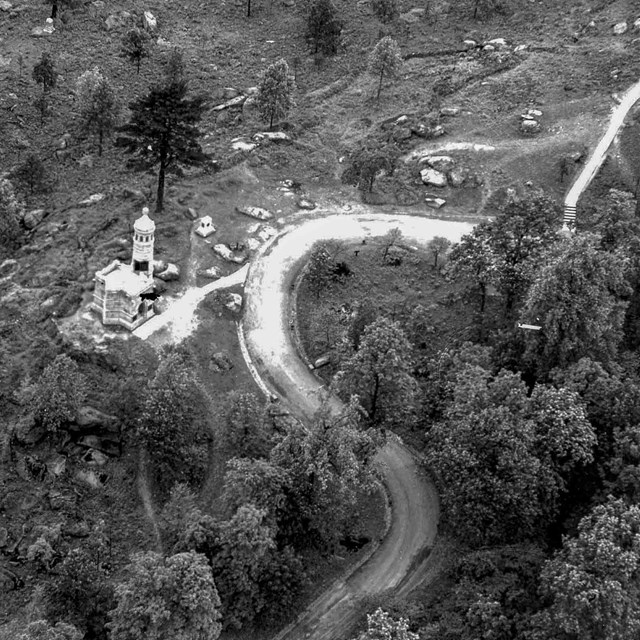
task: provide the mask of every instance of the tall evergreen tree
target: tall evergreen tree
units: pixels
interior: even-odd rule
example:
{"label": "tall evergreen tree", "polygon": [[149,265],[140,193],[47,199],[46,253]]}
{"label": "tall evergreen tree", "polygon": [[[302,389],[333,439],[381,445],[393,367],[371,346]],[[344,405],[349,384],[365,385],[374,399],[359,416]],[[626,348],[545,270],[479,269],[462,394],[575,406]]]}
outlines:
{"label": "tall evergreen tree", "polygon": [[131,102],[129,106],[131,113],[130,122],[119,129],[126,135],[123,142],[128,152],[135,154],[144,168],[158,167],[158,175],[156,212],[161,212],[163,208],[165,181],[166,172],[177,169],[180,165],[195,165],[203,159],[202,151],[197,140],[200,135],[198,125],[205,110],[206,98],[202,96],[187,97],[187,83],[183,80],[163,86],[152,87],[148,94]]}
{"label": "tall evergreen tree", "polygon": [[132,62],[136,64],[137,73],[139,74],[140,66],[142,59],[148,57],[150,53],[150,38],[147,32],[139,27],[135,27],[127,32],[123,38],[120,55],[128,59]]}
{"label": "tall evergreen tree", "polygon": [[41,84],[44,92],[46,92],[55,87],[57,80],[57,73],[55,69],[55,64],[51,56],[48,52],[43,52],[39,60],[33,67],[32,76],[37,84]]}
{"label": "tall evergreen tree", "polygon": [[314,47],[315,53],[321,52],[326,55],[331,55],[336,53],[340,37],[343,27],[343,23],[338,14],[338,10],[332,0],[315,0],[311,6],[307,24],[307,37]]}

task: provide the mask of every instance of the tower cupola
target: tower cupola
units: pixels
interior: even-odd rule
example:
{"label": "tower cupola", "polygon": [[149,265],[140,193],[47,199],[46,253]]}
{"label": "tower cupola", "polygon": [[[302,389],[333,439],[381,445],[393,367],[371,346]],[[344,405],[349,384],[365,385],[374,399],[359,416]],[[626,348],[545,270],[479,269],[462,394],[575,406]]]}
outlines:
{"label": "tower cupola", "polygon": [[154,243],[155,223],[149,216],[149,210],[146,206],[142,212],[142,216],[134,222],[134,230],[132,260],[131,266],[134,273],[139,274],[144,274],[150,277],[153,275],[153,255]]}

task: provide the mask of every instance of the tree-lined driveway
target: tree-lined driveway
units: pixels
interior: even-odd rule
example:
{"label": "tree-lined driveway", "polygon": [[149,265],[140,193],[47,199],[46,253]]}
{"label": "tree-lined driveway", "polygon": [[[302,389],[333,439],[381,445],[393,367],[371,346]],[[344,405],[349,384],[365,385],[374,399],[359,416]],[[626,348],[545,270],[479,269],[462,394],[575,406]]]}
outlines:
{"label": "tree-lined driveway", "polygon": [[[289,299],[295,278],[316,241],[339,240],[358,242],[368,237],[379,236],[396,227],[400,229],[406,244],[423,247],[435,236],[443,236],[454,242],[473,228],[469,223],[435,220],[412,215],[392,214],[338,215],[328,213],[286,228],[261,250],[250,266],[246,281],[242,330],[254,371],[294,414],[309,419],[319,407],[324,387],[300,358],[290,334]],[[429,569],[429,552],[435,541],[439,516],[438,497],[432,482],[419,468],[409,450],[397,442],[390,442],[376,457],[391,504],[391,522],[387,535],[375,552],[357,571],[325,592],[291,625],[280,634],[281,639],[339,640],[348,631],[357,613],[355,605],[363,596],[378,594],[403,585],[403,592],[418,584]]]}

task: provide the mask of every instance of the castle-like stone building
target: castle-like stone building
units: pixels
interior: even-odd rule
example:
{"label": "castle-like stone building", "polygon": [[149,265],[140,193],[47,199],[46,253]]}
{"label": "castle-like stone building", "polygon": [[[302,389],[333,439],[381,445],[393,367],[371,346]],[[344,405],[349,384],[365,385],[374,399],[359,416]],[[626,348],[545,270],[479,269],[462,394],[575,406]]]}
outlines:
{"label": "castle-like stone building", "polygon": [[101,317],[102,323],[106,325],[120,325],[132,331],[155,315],[153,300],[154,296],[153,269],[153,259],[155,224],[148,214],[148,208],[144,207],[141,218],[135,220],[134,227],[132,258],[130,264],[125,264],[116,259],[106,267],[95,274],[95,288],[91,306]]}

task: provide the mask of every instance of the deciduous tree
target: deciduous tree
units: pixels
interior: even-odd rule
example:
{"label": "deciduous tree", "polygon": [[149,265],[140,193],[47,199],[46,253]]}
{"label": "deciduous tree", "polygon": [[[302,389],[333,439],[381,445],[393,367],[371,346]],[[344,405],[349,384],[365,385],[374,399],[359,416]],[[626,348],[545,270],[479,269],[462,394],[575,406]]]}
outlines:
{"label": "deciduous tree", "polygon": [[325,243],[319,243],[312,248],[305,276],[305,280],[310,290],[315,294],[316,298],[320,298],[320,293],[327,287],[331,280],[334,266],[334,262],[329,252]]}
{"label": "deciduous tree", "polygon": [[376,45],[369,57],[369,73],[379,77],[376,100],[379,100],[382,87],[383,78],[394,78],[399,74],[402,63],[402,59],[397,42],[389,36],[385,36]]}
{"label": "deciduous tree", "polygon": [[169,85],[152,87],[148,94],[130,103],[131,117],[130,122],[119,129],[126,135],[122,143],[129,153],[134,154],[144,168],[158,167],[158,177],[156,211],[161,212],[163,208],[165,181],[165,172],[179,169],[180,165],[192,165],[203,161],[203,155],[198,140],[200,133],[198,126],[204,112],[206,101],[203,96],[187,97],[187,82],[181,81]]}
{"label": "deciduous tree", "polygon": [[20,226],[21,211],[22,207],[15,194],[12,183],[6,179],[0,179],[0,247],[6,250],[11,250],[16,249],[22,244],[23,238],[23,232]]}
{"label": "deciduous tree", "polygon": [[454,528],[469,544],[476,546],[522,540],[539,534],[557,515],[559,497],[564,493],[575,468],[591,461],[596,438],[579,398],[574,392],[537,386],[530,398],[519,375],[503,371],[494,377],[480,366],[466,365],[457,370],[451,403],[445,413],[445,420],[434,425],[427,434],[427,457],[440,482],[443,507]]}
{"label": "deciduous tree", "polygon": [[269,432],[265,412],[264,403],[260,401],[256,395],[250,392],[231,391],[226,396],[220,411],[219,422],[222,442],[228,451],[236,457],[259,458],[266,457],[269,450]]}
{"label": "deciduous tree", "polygon": [[194,552],[180,553],[167,558],[152,552],[134,554],[128,569],[128,578],[115,588],[117,604],[111,615],[111,640],[216,640],[220,634],[220,601],[210,568],[205,557]]}
{"label": "deciduous tree", "polygon": [[17,636],[17,640],[82,640],[84,634],[71,624],[60,622],[53,625],[46,620],[41,619],[29,623],[23,631]]}
{"label": "deciduous tree", "polygon": [[359,348],[352,357],[343,363],[336,377],[335,387],[344,398],[356,395],[366,412],[368,421],[373,426],[392,429],[413,424],[417,390],[417,386],[412,374],[411,346],[398,323],[392,321],[385,317],[381,317],[365,328]]}
{"label": "deciduous tree", "polygon": [[354,152],[349,159],[349,163],[341,176],[341,181],[346,184],[350,184],[356,186],[361,192],[372,193],[375,181],[379,174],[384,173],[391,175],[393,173],[398,156],[398,150],[392,145],[386,145],[388,146],[376,149],[369,149],[365,148]]}
{"label": "deciduous tree", "polygon": [[627,303],[625,299],[630,293],[630,288],[625,277],[628,264],[626,257],[618,252],[608,252],[600,250],[598,237],[590,234],[579,234],[565,241],[561,249],[547,258],[534,283],[529,290],[521,316],[523,322],[530,322],[533,318],[543,329],[535,335],[527,336],[531,355],[537,363],[540,372],[544,373],[557,366],[564,367],[586,356],[606,363],[615,359],[618,346],[622,338],[622,330]]}
{"label": "deciduous tree", "polygon": [[550,609],[542,614],[542,628],[548,631],[548,637],[556,637],[556,629],[568,638],[622,640],[637,637],[640,632],[640,508],[636,505],[629,506],[622,501],[610,498],[607,503],[596,507],[579,524],[577,538],[565,538],[562,550],[544,566],[541,576],[543,589],[553,600]]}
{"label": "deciduous tree", "polygon": [[50,432],[55,432],[65,423],[76,418],[78,410],[85,397],[85,378],[80,372],[77,364],[66,355],[58,355],[52,363],[45,368],[36,385],[32,406],[35,419],[39,422]]}
{"label": "deciduous tree", "polygon": [[367,615],[367,630],[358,635],[356,640],[418,640],[419,634],[409,631],[409,621],[404,618],[395,619],[390,614],[379,607],[374,613]]}
{"label": "deciduous tree", "polygon": [[110,136],[117,123],[119,111],[119,105],[113,88],[110,82],[101,73],[96,66],[94,69],[87,71],[80,76],[76,84],[76,94],[78,102],[81,128],[84,133],[97,135],[98,140],[98,147],[99,155],[102,155],[104,137]]}
{"label": "deciduous tree", "polygon": [[295,84],[293,76],[290,72],[287,62],[283,59],[279,59],[264,71],[259,82],[256,98],[256,105],[264,121],[269,123],[270,130],[273,126],[274,119],[284,118],[292,107],[295,106],[293,95]]}
{"label": "deciduous tree", "polygon": [[430,256],[433,257],[433,265],[434,269],[438,269],[438,263],[439,259],[445,256],[451,245],[451,241],[446,238],[440,236],[436,236],[430,240],[427,246],[427,251]]}

